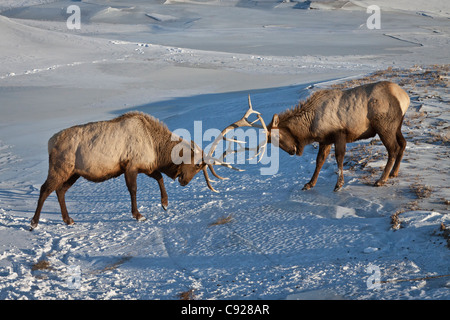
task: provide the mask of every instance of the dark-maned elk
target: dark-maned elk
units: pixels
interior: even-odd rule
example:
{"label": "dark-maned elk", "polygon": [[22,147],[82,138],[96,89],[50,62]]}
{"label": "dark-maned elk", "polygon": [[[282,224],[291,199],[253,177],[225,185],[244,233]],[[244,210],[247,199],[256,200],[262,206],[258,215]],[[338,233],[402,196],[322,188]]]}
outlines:
{"label": "dark-maned elk", "polygon": [[394,177],[398,175],[400,164],[406,145],[406,141],[402,135],[401,128],[404,116],[409,106],[410,100],[406,92],[396,84],[386,81],[382,81],[345,90],[321,90],[316,92],[305,102],[294,108],[273,116],[271,123],[267,126],[269,131],[268,138],[277,140],[280,148],[292,155],[301,155],[305,146],[313,142],[319,142],[319,149],[316,161],[316,168],[311,179],[302,189],[307,190],[315,186],[321,168],[329,154],[332,144],[334,144],[337,165],[339,171],[335,191],[339,190],[344,185],[343,162],[347,143],[362,139],[374,137],[377,133],[388,152],[388,160],[380,179],[376,181],[375,186],[381,186],[386,182],[389,176]]}
{"label": "dark-maned elk", "polygon": [[[124,174],[127,187],[131,197],[131,209],[133,217],[138,220],[145,220],[138,210],[136,201],[137,181],[137,174],[143,173],[155,179],[160,186],[162,208],[167,209],[168,203],[168,197],[165,188],[162,173],[173,179],[178,178],[179,184],[185,187],[200,170],[202,170],[209,189],[218,192],[211,186],[207,171],[207,166],[215,176],[224,179],[215,173],[212,165],[220,165],[238,170],[229,164],[212,157],[212,152],[206,156],[200,148],[193,142],[188,142],[175,135],[160,121],[148,115],[138,112],[130,112],[109,121],[93,122],[76,126],[63,130],[51,137],[48,143],[49,163],[48,177],[41,187],[37,206],[34,216],[31,221],[31,230],[37,227],[44,201],[55,190],[60,205],[63,221],[69,225],[74,223],[73,219],[69,217],[65,202],[65,192],[81,177],[94,182],[101,182]],[[240,123],[241,126],[253,124],[247,123]],[[217,140],[223,137],[219,136]]]}

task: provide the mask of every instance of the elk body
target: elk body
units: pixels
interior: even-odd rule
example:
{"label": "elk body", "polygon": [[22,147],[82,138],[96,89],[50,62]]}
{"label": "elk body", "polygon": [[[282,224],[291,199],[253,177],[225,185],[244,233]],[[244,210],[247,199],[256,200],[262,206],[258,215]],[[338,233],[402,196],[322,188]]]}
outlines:
{"label": "elk body", "polygon": [[364,85],[346,90],[321,90],[316,92],[305,102],[297,107],[279,114],[275,114],[271,122],[268,126],[269,134],[269,140],[274,139],[278,141],[280,148],[292,155],[301,155],[305,146],[313,142],[319,142],[319,147],[314,174],[309,182],[302,189],[307,190],[315,186],[321,168],[329,154],[332,145],[334,144],[336,159],[339,171],[335,191],[339,190],[344,185],[343,168],[343,161],[347,143],[362,139],[373,137],[378,134],[388,153],[388,160],[380,179],[376,181],[375,186],[380,186],[384,184],[389,176],[394,177],[398,175],[400,164],[406,144],[401,129],[404,116],[409,106],[410,100],[406,92],[394,83],[385,81]]}
{"label": "elk body", "polygon": [[[63,221],[69,225],[74,223],[73,219],[69,217],[65,202],[65,192],[81,177],[94,182],[101,182],[124,174],[127,187],[131,197],[131,209],[133,217],[138,220],[145,220],[138,210],[136,198],[137,184],[137,174],[143,173],[155,179],[160,187],[162,207],[166,210],[168,205],[168,198],[165,188],[162,173],[173,179],[177,178],[181,186],[186,186],[198,172],[202,169],[208,188],[213,191],[217,192],[211,185],[207,171],[208,167],[212,174],[219,179],[226,179],[216,174],[213,165],[221,165],[238,171],[242,171],[219,159],[213,157],[213,153],[220,140],[229,140],[224,136],[232,128],[247,126],[256,126],[255,122],[259,120],[267,133],[267,129],[258,112],[253,110],[249,101],[249,109],[240,120],[226,127],[216,139],[207,156],[193,141],[189,142],[175,135],[160,121],[148,115],[138,112],[129,112],[112,120],[87,123],[63,130],[51,137],[48,143],[49,163],[48,176],[41,188],[37,206],[34,216],[31,221],[31,231],[38,225],[41,211],[46,198],[55,190],[60,205]],[[258,119],[250,123],[247,118],[252,114],[258,114]]]}
{"label": "elk body", "polygon": [[[35,214],[31,222],[31,231],[38,225],[41,210],[45,200],[55,190],[61,209],[63,221],[69,225],[74,223],[73,219],[69,217],[65,202],[65,192],[81,177],[94,182],[101,182],[124,174],[127,187],[131,197],[131,209],[133,217],[138,220],[145,220],[137,208],[136,198],[137,184],[136,180],[139,173],[143,173],[155,179],[160,187],[162,208],[166,209],[168,205],[168,198],[165,188],[162,173],[173,179],[178,178],[179,183],[184,187],[202,169],[208,185],[212,190],[206,170],[207,165],[216,176],[211,164],[205,162],[202,150],[192,142],[185,141],[180,138],[173,138],[172,132],[162,123],[149,115],[137,112],[130,112],[112,120],[96,122],[76,126],[63,130],[51,137],[48,143],[49,163],[48,177],[42,186]],[[175,146],[179,147],[180,153],[190,151],[190,160],[176,165],[172,160],[172,152]]]}

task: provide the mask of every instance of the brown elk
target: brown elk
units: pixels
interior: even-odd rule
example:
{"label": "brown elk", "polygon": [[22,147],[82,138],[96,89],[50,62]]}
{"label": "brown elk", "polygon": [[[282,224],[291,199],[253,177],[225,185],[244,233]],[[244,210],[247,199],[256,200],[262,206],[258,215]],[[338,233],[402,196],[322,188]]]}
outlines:
{"label": "brown elk", "polygon": [[357,140],[370,138],[378,134],[388,153],[388,160],[380,179],[376,181],[375,186],[381,186],[387,181],[388,177],[397,177],[399,170],[400,164],[406,144],[401,129],[404,116],[409,106],[410,100],[406,92],[396,84],[386,81],[382,81],[345,90],[334,89],[317,91],[305,102],[294,108],[273,116],[271,123],[267,126],[269,131],[268,138],[270,143],[272,138],[278,142],[280,148],[292,155],[302,155],[304,147],[313,142],[319,142],[319,147],[314,174],[309,182],[304,185],[303,190],[307,190],[315,186],[321,168],[329,154],[332,144],[335,146],[335,154],[339,172],[334,191],[338,190],[344,185],[343,166],[346,144]]}
{"label": "brown elk", "polygon": [[[175,135],[160,121],[148,115],[138,112],[130,112],[109,121],[93,122],[76,126],[63,130],[51,137],[48,143],[49,163],[48,177],[41,187],[37,206],[34,216],[31,221],[31,230],[37,227],[44,201],[55,190],[60,205],[63,221],[69,225],[74,223],[73,219],[69,217],[65,202],[65,192],[81,177],[94,182],[101,182],[124,174],[127,187],[131,197],[131,209],[133,217],[138,220],[146,220],[138,211],[136,198],[137,184],[137,174],[143,173],[157,181],[160,187],[162,207],[166,210],[168,205],[168,198],[165,188],[162,173],[173,179],[178,178],[179,184],[185,187],[200,170],[202,170],[209,189],[218,192],[211,186],[207,171],[207,166],[215,176],[224,179],[215,173],[212,165],[220,165],[238,170],[227,163],[211,157],[215,146],[206,157],[202,150],[193,142],[188,142]],[[240,126],[253,125],[249,123],[236,123]],[[173,161],[174,156],[184,161]],[[216,140],[224,138],[225,131]],[[247,119],[245,115],[241,122]]]}

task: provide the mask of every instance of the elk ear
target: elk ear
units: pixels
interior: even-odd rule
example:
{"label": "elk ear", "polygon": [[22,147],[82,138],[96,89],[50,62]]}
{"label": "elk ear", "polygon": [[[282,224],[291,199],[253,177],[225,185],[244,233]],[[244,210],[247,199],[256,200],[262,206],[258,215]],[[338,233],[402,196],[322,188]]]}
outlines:
{"label": "elk ear", "polygon": [[274,114],[272,121],[272,128],[274,127],[278,127],[279,123],[279,119],[278,114]]}

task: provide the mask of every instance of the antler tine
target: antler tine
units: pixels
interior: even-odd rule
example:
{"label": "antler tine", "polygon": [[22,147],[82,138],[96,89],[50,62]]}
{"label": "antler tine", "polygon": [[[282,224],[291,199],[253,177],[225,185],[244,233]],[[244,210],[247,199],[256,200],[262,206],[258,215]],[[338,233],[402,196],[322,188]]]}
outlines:
{"label": "antler tine", "polygon": [[[227,150],[225,150],[219,159],[221,161],[223,161],[228,155],[241,152],[250,151],[255,150],[256,153],[259,148],[259,145],[258,148],[251,148],[242,146],[242,143],[246,144],[244,142],[236,140],[235,143],[236,141],[239,145],[239,149],[236,150],[231,148],[231,145],[228,145]],[[249,160],[254,159],[255,157],[254,155],[253,157],[246,159]],[[259,153],[258,151],[258,153],[257,156]]]}
{"label": "antler tine", "polygon": [[242,147],[240,144],[240,148],[238,150],[234,150],[230,148],[229,148],[224,152],[220,158],[221,159],[225,159],[228,155],[241,152],[250,151],[255,151],[255,155],[247,159],[248,160],[252,160],[258,156],[261,155],[258,160],[258,162],[260,162],[265,151],[266,146],[267,144],[267,140],[265,140],[265,141],[257,146],[252,148],[248,147]]}
{"label": "antler tine", "polygon": [[[256,150],[257,154],[254,156],[258,156],[261,153],[261,155],[258,161],[258,162],[261,161],[262,157],[263,157],[266,150],[267,145],[268,141],[268,136],[269,132],[261,116],[258,115],[259,120],[260,120],[265,133],[265,139],[262,144],[258,145],[257,149]],[[262,149],[262,154],[259,150]]]}
{"label": "antler tine", "polygon": [[[206,166],[204,166],[202,170],[207,184],[208,188],[214,192],[219,193],[219,191],[218,191],[212,187],[211,182],[212,182],[209,177]],[[222,180],[228,179],[229,178],[224,178],[218,175],[215,172],[213,168],[213,165],[209,164],[207,166],[211,171],[213,175]],[[225,166],[238,171],[244,171],[236,168],[226,163],[219,163],[220,165]]]}
{"label": "antler tine", "polygon": [[213,161],[213,163],[209,165],[218,165],[226,167],[232,169],[236,171],[242,172],[245,171],[245,170],[234,167],[228,163],[225,162],[215,158],[211,158]]}
{"label": "antler tine", "polygon": [[[209,151],[205,159],[205,161],[212,174],[217,178],[222,180],[227,179],[218,175],[214,170],[213,165],[219,165],[227,167],[237,171],[245,171],[234,167],[228,163],[224,162],[225,157],[229,154],[250,150],[255,150],[255,156],[250,159],[260,156],[258,163],[262,158],[267,144],[268,130],[259,112],[254,110],[252,106],[250,95],[248,95],[248,109],[242,118],[239,120],[226,127],[213,142]],[[259,145],[255,148],[250,148],[242,146],[246,142],[224,137],[229,131],[239,127],[250,127],[263,128],[266,135],[266,140],[263,145]],[[220,140],[238,143],[240,147],[238,150],[232,150],[229,146],[219,159],[213,157],[214,152]],[[206,166],[202,168],[207,185],[213,192],[219,192],[212,187],[208,174]],[[257,119],[251,122],[248,119],[251,114],[256,114]],[[261,125],[255,123],[260,121]]]}
{"label": "antler tine", "polygon": [[219,191],[218,191],[212,187],[211,182],[211,180],[209,178],[206,167],[205,165],[202,170],[204,175],[204,177],[206,181],[208,188],[214,192],[219,193]]}
{"label": "antler tine", "polygon": [[[256,157],[261,154],[260,158],[259,158],[258,162],[261,161],[261,160],[263,156],[267,145],[268,137],[268,132],[269,132],[265,123],[259,112],[255,111],[253,112],[257,114],[257,119],[251,123],[254,128],[255,127],[263,128],[266,136],[265,142],[264,140],[263,144],[261,148],[261,144],[256,147],[255,156],[250,159],[253,159]],[[249,108],[253,110],[251,102],[250,95],[248,97]],[[259,126],[253,125],[257,121],[261,122],[261,126]],[[262,149],[262,155],[260,150],[260,149]]]}
{"label": "antler tine", "polygon": [[[252,106],[250,95],[248,95],[248,104],[249,108],[241,119],[233,123],[225,128],[212,144],[208,156],[210,158],[214,152],[220,140],[225,140],[233,142],[244,143],[243,141],[234,140],[234,139],[225,138],[225,135],[231,130],[240,127],[252,127],[263,128],[266,133],[266,137],[268,131],[266,126],[259,112],[254,110]],[[254,122],[249,122],[248,117],[252,114],[257,114],[257,118]],[[260,126],[254,123],[260,121],[262,125]]]}
{"label": "antler tine", "polygon": [[[252,104],[251,101],[250,94],[248,94],[248,101],[249,109],[252,110],[253,110]],[[259,112],[255,111],[256,113],[261,114]]]}
{"label": "antler tine", "polygon": [[212,174],[217,178],[221,180],[228,180],[229,178],[222,177],[217,174],[214,169],[212,164],[208,164],[208,166]]}

